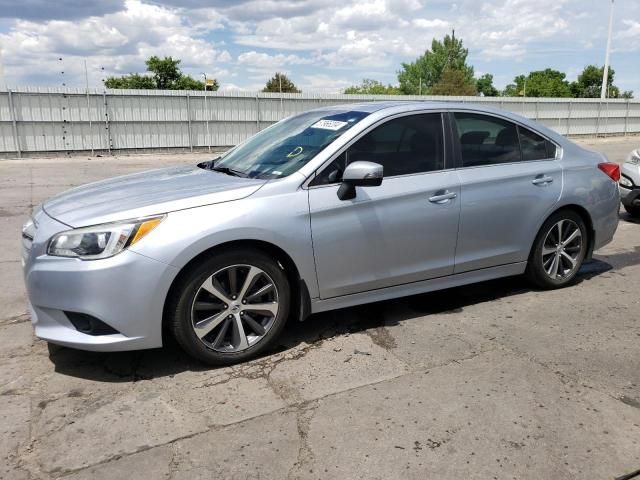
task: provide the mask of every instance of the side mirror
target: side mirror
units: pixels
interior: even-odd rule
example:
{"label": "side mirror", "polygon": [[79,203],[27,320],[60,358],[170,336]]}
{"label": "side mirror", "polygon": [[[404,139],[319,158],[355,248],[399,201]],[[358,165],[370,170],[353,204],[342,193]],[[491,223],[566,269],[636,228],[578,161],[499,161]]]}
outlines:
{"label": "side mirror", "polygon": [[364,161],[357,161],[348,165],[345,170],[342,177],[342,183],[338,190],[337,195],[340,200],[346,200],[355,198],[356,194],[355,186],[365,187],[370,186],[377,186],[381,185],[383,178],[383,166],[376,163]]}

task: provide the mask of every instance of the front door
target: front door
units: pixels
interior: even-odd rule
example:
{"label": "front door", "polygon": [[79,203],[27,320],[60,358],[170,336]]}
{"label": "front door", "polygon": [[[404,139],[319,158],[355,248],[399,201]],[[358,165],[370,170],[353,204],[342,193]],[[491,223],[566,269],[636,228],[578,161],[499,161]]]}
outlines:
{"label": "front door", "polygon": [[[445,154],[442,118],[439,113],[398,116],[375,128],[356,141],[314,180],[309,189],[309,199],[313,244],[320,294],[323,299],[408,283],[451,274],[453,270],[460,206],[460,187],[456,171],[445,169]],[[357,187],[355,199],[342,201],[337,196],[340,176],[346,165],[359,159],[383,164],[384,178],[382,185],[375,187]]]}

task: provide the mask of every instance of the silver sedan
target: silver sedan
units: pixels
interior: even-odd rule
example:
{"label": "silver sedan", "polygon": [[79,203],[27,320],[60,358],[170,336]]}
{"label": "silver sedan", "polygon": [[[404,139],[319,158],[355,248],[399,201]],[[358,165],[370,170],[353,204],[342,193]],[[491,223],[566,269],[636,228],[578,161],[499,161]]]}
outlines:
{"label": "silver sedan", "polygon": [[248,359],[271,347],[288,320],[299,321],[314,313],[524,273],[537,288],[548,289],[570,285],[584,260],[612,239],[618,223],[620,168],[599,154],[584,149],[541,125],[511,113],[465,104],[422,102],[379,102],[328,107],[301,113],[267,128],[219,158],[199,165],[150,171],[77,187],[49,200],[36,209],[22,231],[24,272],[35,335],[50,342],[86,350],[111,351],[161,347],[163,329],[172,333],[186,352],[209,364],[228,364]]}

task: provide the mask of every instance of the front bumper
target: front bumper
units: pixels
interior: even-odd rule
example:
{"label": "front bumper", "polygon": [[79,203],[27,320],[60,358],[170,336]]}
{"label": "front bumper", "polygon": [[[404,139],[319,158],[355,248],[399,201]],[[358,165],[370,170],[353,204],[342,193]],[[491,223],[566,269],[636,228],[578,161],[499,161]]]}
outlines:
{"label": "front bumper", "polygon": [[[24,276],[30,307],[31,316],[36,336],[50,342],[79,349],[98,351],[115,351],[162,347],[162,318],[165,298],[177,272],[176,268],[128,250],[108,259],[88,261],[46,255],[46,244],[52,235],[69,228],[40,212],[37,218],[38,228],[31,249],[24,252]],[[89,315],[103,322],[118,332],[104,335],[91,335],[78,330],[70,320],[67,312]]]}

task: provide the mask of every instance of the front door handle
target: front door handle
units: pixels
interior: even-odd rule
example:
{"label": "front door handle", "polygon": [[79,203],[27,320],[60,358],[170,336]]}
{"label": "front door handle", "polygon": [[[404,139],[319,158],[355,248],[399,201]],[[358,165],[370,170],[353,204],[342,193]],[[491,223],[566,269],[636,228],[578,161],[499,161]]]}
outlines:
{"label": "front door handle", "polygon": [[457,197],[457,195],[455,192],[443,191],[439,191],[433,196],[429,197],[429,202],[439,204],[444,204]]}
{"label": "front door handle", "polygon": [[553,178],[543,174],[536,176],[531,182],[535,185],[544,186],[549,184],[553,182]]}

